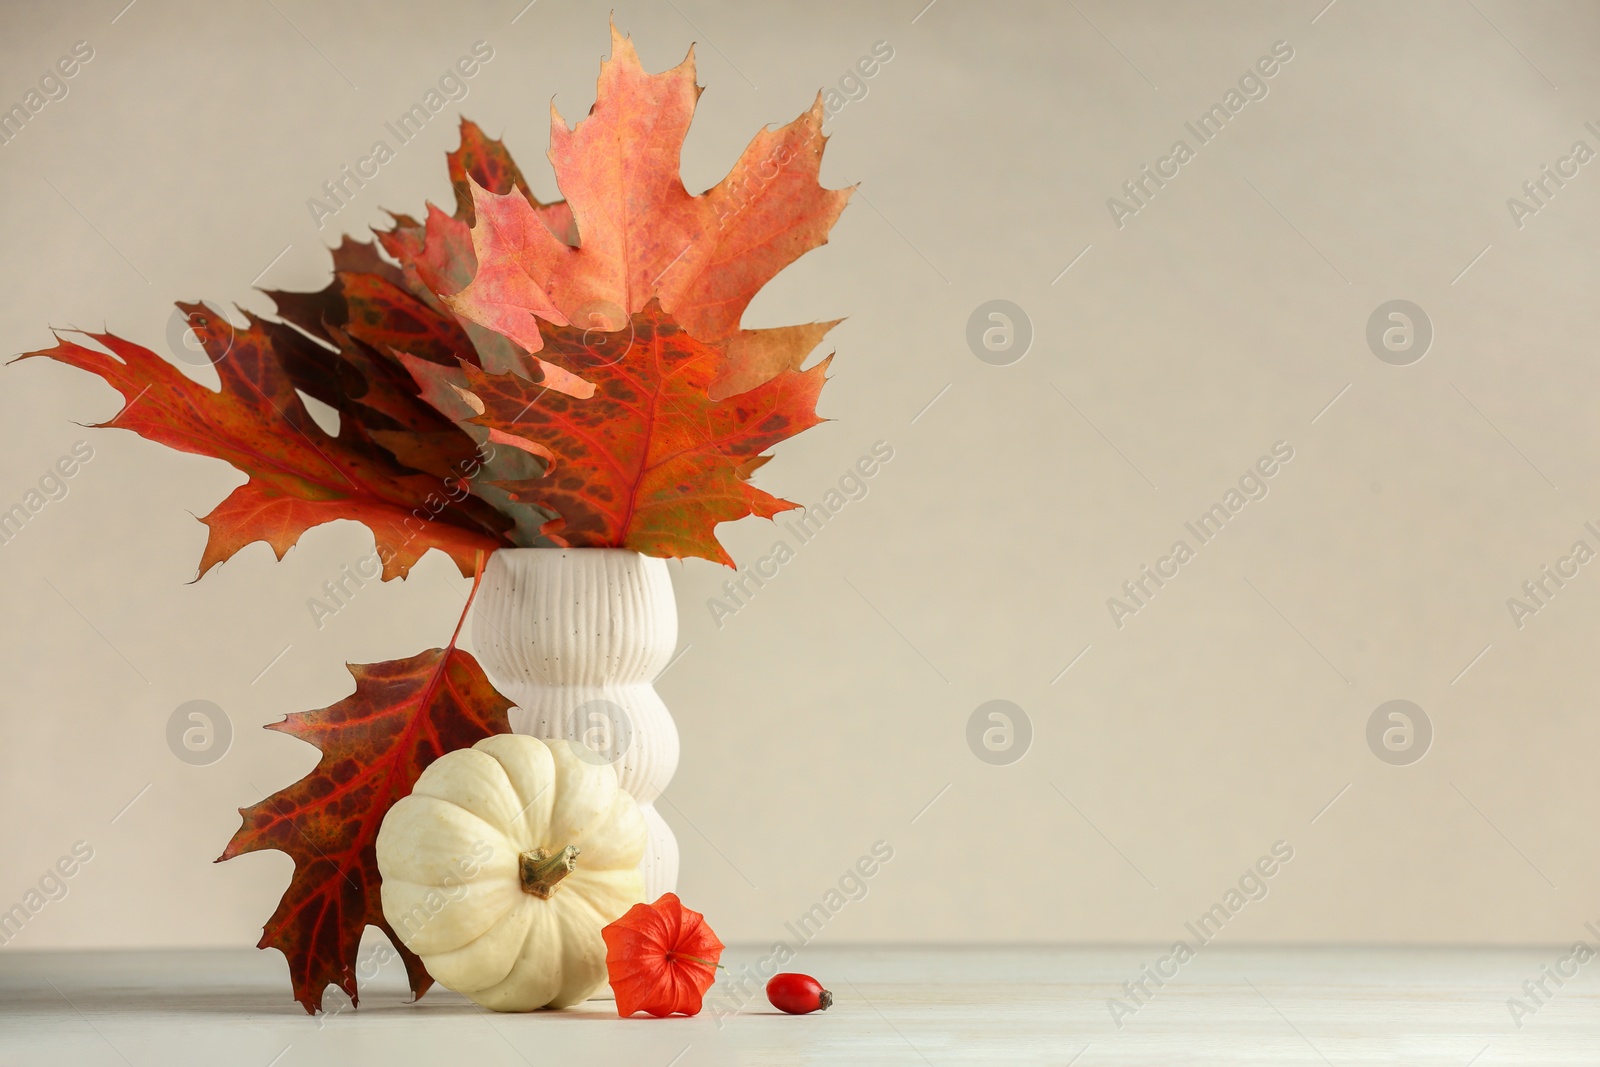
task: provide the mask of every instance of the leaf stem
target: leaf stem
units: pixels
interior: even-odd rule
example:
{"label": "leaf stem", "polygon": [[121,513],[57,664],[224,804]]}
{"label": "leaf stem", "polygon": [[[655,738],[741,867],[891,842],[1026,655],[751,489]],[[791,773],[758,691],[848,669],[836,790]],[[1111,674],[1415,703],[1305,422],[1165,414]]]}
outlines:
{"label": "leaf stem", "polygon": [[485,554],[481,548],[476,551],[474,580],[462,612],[447,648],[454,649],[458,638],[480,585],[484,574]]}

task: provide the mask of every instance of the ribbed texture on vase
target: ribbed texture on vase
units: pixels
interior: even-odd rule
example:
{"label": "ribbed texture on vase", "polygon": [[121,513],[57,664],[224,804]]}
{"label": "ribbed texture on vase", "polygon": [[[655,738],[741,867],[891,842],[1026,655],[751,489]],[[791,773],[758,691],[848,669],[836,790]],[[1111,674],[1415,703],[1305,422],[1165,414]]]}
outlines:
{"label": "ribbed texture on vase", "polygon": [[664,560],[621,549],[527,549],[499,549],[489,558],[473,622],[474,645],[486,669],[498,680],[553,685],[598,685],[652,681],[669,662],[678,637],[674,595]]}
{"label": "ribbed texture on vase", "polygon": [[620,785],[642,803],[654,801],[671,781],[679,759],[679,740],[673,719],[658,695],[648,684],[604,687],[557,687],[511,683],[502,685],[491,670],[490,676],[503,695],[516,702],[509,716],[513,732],[546,739],[563,738],[582,742],[598,733],[616,739],[611,745],[589,743],[614,765]]}
{"label": "ribbed texture on vase", "polygon": [[678,763],[679,743],[675,724],[651,683],[669,661],[678,639],[675,600],[665,561],[622,549],[499,549],[489,559],[473,613],[473,640],[480,662],[499,692],[514,702],[509,721],[515,732],[547,739],[565,738],[585,743],[617,768],[619,783],[640,803],[649,836],[643,868],[649,901],[676,886],[678,853],[675,837],[651,804],[669,783]]}

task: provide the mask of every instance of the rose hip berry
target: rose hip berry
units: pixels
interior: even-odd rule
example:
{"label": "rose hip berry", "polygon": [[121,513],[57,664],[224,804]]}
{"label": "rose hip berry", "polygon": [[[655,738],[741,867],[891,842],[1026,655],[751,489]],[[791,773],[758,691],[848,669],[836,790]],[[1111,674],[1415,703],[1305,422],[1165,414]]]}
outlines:
{"label": "rose hip berry", "polygon": [[774,976],[767,985],[766,990],[770,1003],[784,1012],[792,1014],[805,1014],[829,1008],[833,1001],[832,994],[815,979],[807,975],[796,973],[781,973]]}

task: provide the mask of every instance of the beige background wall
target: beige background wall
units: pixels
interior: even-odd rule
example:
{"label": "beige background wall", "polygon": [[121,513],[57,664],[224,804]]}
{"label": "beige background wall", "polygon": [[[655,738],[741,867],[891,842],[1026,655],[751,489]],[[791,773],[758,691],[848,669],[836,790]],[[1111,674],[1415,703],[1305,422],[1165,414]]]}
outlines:
{"label": "beige background wall", "polygon": [[[1172,940],[1280,839],[1295,853],[1223,936],[1244,941],[1571,941],[1600,910],[1595,817],[1600,563],[1587,566],[1519,629],[1505,601],[1600,522],[1594,293],[1600,280],[1600,162],[1589,164],[1519,229],[1505,202],[1581,139],[1600,151],[1600,7],[1580,2],[1165,4],[798,3],[766,5],[617,2],[648,68],[672,66],[695,40],[705,92],[683,164],[691,190],[714,183],[761,124],[789,120],[882,40],[895,56],[832,121],[824,179],[863,185],[828,245],[783,274],[752,306],[747,325],[846,316],[821,410],[834,420],[779,450],[760,484],[814,502],[879,439],[895,453],[859,499],[720,629],[705,605],[727,574],[699,561],[675,567],[685,653],[659,684],[683,733],[683,762],[663,808],[684,846],[682,893],[730,941],[775,939],[879,839],[894,857],[824,929],[828,941]],[[464,586],[440,555],[315,628],[305,600],[372,543],[350,523],[315,530],[280,564],[258,545],[191,586],[206,512],[240,479],[225,465],[72,423],[108,419],[117,399],[89,376],[39,361],[0,370],[0,507],[15,503],[81,438],[95,456],[0,554],[0,907],[9,907],[80,839],[94,857],[9,947],[251,944],[286,882],[289,860],[265,854],[212,866],[244,806],[306,771],[315,751],[259,726],[346,695],[344,663],[408,656],[449,636]],[[250,287],[320,288],[337,235],[450,196],[443,168],[457,109],[506,139],[541,194],[556,194],[543,154],[549,100],[574,119],[591,104],[610,4],[457,4],[200,3],[108,1],[7,7],[0,39],[0,102],[19,100],[46,66],[85,39],[95,56],[0,155],[0,350],[45,347],[50,324],[102,327],[162,349],[173,298],[272,306]],[[469,91],[321,231],[304,204],[480,38],[495,50]],[[1105,202],[1176,139],[1278,40],[1294,58],[1120,230]],[[1105,603],[1281,440],[1294,459],[1119,629]],[[180,763],[164,740],[168,716],[189,699],[214,700],[233,721],[232,750],[210,767]],[[1036,334],[1025,359],[1005,367],[980,362],[964,338],[973,309],[997,297],[1023,307]],[[1367,718],[1391,698],[1419,704],[1436,732],[1425,759],[1392,767],[1367,747]],[[1392,298],[1423,307],[1436,336],[1420,363],[1381,363],[1364,339],[1369,315]],[[968,718],[989,699],[1015,701],[1033,724],[1026,758],[996,767],[968,749]],[[723,533],[745,565],[765,555],[777,532],[753,519]]]}

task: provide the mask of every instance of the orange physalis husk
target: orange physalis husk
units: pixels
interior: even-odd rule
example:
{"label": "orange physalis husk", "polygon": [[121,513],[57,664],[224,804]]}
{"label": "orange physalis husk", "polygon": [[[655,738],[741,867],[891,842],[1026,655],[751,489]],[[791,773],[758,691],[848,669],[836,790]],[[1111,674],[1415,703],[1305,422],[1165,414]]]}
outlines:
{"label": "orange physalis husk", "polygon": [[707,924],[702,914],[684,907],[678,897],[669,891],[652,904],[639,903],[601,931],[607,946],[607,969],[619,1016],[627,1017],[641,1011],[657,1017],[699,1014],[705,992],[712,986],[723,945]]}

